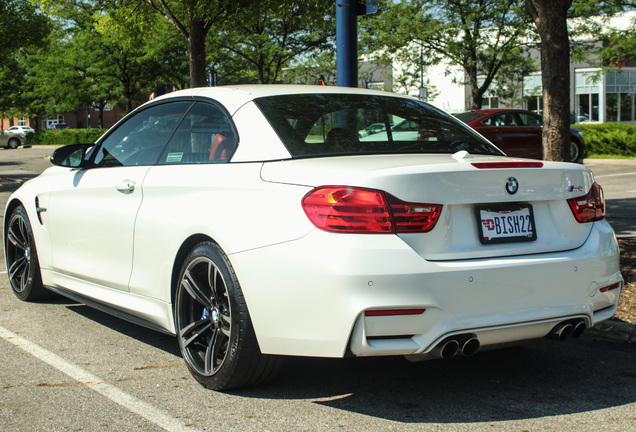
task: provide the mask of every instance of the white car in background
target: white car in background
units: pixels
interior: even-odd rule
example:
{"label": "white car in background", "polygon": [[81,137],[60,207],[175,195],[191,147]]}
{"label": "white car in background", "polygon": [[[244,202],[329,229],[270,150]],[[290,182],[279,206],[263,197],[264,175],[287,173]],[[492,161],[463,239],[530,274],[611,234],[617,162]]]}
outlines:
{"label": "white car in background", "polygon": [[11,133],[23,136],[24,138],[29,133],[35,133],[34,129],[28,126],[12,126],[6,130],[4,131]]}
{"label": "white car in background", "polygon": [[[413,360],[471,355],[483,350],[545,338],[564,339],[613,316],[623,286],[616,237],[606,220],[603,193],[589,169],[575,164],[510,158],[455,118],[415,99],[377,91],[319,86],[242,86],[193,89],[175,92],[147,103],[118,123],[94,145],[71,145],[54,151],[52,167],[17,190],[8,201],[4,219],[5,253],[11,286],[17,297],[30,302],[55,292],[159,331],[176,335],[187,367],[203,386],[220,390],[257,384],[270,378],[280,368],[282,356],[319,356],[324,357],[401,355]],[[360,130],[373,123],[386,123],[385,131],[360,138]],[[406,120],[409,131],[390,130]]]}

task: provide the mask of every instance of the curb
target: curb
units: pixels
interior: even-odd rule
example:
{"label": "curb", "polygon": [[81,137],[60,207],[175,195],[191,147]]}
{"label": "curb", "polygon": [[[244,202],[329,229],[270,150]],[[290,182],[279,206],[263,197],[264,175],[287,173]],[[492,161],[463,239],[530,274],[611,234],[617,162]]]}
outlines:
{"label": "curb", "polygon": [[582,165],[593,164],[599,164],[628,165],[636,165],[636,158],[632,159],[598,159],[586,158],[582,160]]}
{"label": "curb", "polygon": [[610,319],[597,324],[592,328],[587,330],[584,334],[597,338],[604,339],[616,342],[627,343],[636,343],[636,325],[620,321]]}

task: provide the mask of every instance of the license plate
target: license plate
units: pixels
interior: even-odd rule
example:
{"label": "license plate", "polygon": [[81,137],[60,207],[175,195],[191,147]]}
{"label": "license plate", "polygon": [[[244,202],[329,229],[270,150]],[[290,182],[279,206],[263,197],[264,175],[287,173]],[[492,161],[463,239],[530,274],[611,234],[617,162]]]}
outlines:
{"label": "license plate", "polygon": [[479,206],[475,209],[480,233],[480,240],[482,244],[502,243],[532,241],[536,240],[536,231],[532,206],[528,204],[515,204],[511,205],[501,205]]}

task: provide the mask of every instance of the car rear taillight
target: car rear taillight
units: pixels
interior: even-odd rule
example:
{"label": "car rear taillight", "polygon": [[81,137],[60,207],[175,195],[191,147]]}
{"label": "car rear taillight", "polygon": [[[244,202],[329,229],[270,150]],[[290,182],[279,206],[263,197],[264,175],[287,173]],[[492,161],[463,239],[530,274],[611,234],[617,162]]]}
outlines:
{"label": "car rear taillight", "polygon": [[568,203],[577,221],[581,223],[590,222],[601,220],[605,217],[605,202],[602,187],[595,182],[586,196],[568,199]]}
{"label": "car rear taillight", "polygon": [[317,188],[308,193],[302,200],[302,206],[309,219],[316,227],[329,232],[374,234],[373,233],[419,233],[431,231],[439,219],[443,206],[434,204],[410,203],[402,201],[382,191],[364,188],[340,186],[327,186]]}

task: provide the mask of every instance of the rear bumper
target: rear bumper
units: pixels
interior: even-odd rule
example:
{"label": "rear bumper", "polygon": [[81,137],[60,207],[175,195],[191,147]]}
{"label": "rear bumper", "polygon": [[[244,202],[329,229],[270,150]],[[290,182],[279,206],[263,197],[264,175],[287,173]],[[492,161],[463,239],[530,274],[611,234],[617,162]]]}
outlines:
{"label": "rear bumper", "polygon": [[[483,348],[527,341],[545,336],[557,323],[569,319],[583,319],[588,327],[613,316],[622,287],[622,278],[619,271],[619,251],[613,232],[607,222],[595,223],[586,242],[578,249],[564,252],[489,259],[432,262],[423,259],[395,235],[348,235],[330,234],[317,230],[299,240],[230,256],[243,290],[261,349],[265,353],[295,355],[341,357],[349,350],[356,356],[399,355],[429,355],[440,340],[455,334],[476,334]],[[421,314],[397,316],[365,316],[365,310],[424,308]],[[601,288],[617,284],[613,289],[601,293]]]}

